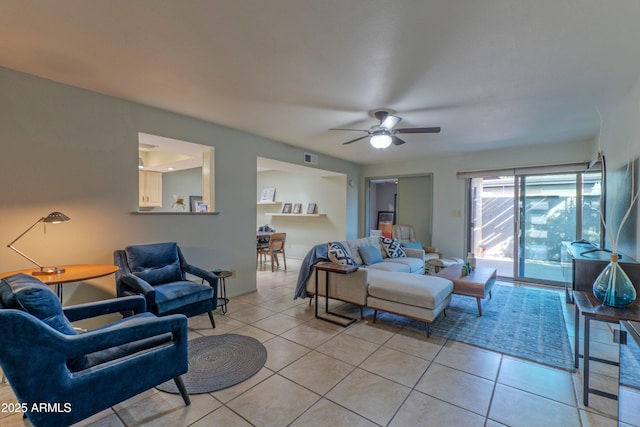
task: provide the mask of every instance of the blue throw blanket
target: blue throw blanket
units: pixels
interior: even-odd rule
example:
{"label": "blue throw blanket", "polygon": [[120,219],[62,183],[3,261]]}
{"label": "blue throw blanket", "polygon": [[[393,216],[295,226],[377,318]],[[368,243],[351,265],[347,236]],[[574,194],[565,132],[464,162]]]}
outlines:
{"label": "blue throw blanket", "polygon": [[295,291],[294,298],[307,298],[306,284],[313,270],[313,265],[319,262],[325,261],[329,261],[328,256],[328,243],[320,244],[313,247],[307,254],[303,260],[300,268],[299,275]]}

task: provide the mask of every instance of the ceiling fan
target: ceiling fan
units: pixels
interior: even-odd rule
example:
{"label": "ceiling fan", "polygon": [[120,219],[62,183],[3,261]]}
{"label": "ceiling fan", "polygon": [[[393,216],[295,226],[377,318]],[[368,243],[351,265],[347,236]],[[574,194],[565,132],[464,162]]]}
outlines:
{"label": "ceiling fan", "polygon": [[375,148],[382,149],[386,148],[393,143],[395,145],[400,145],[406,142],[399,138],[397,134],[422,133],[440,133],[441,127],[404,128],[396,129],[393,128],[402,120],[400,117],[392,115],[390,110],[381,109],[372,111],[370,114],[379,120],[380,124],[372,126],[369,130],[361,129],[355,129],[333,128],[329,130],[340,130],[366,132],[368,134],[343,143],[345,145],[370,137],[370,144]]}

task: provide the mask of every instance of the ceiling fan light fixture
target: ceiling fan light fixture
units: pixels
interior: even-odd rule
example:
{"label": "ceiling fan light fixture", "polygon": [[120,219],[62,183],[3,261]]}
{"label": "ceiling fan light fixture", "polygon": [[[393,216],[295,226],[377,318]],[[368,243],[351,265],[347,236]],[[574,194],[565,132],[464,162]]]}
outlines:
{"label": "ceiling fan light fixture", "polygon": [[386,148],[390,146],[392,142],[392,137],[386,134],[378,134],[376,135],[372,135],[370,139],[370,143],[374,148],[378,149],[382,149]]}

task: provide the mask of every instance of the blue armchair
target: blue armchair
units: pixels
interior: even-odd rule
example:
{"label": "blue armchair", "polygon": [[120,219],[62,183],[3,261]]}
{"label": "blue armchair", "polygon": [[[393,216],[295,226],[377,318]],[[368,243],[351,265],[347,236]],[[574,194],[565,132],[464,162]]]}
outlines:
{"label": "blue armchair", "polygon": [[[163,316],[171,314],[183,314],[189,317],[207,312],[211,323],[215,329],[215,323],[212,312],[217,308],[217,291],[218,277],[210,272],[188,264],[176,242],[128,246],[123,250],[114,250],[114,263],[120,268],[116,273],[116,285],[118,297],[134,295],[142,295],[146,298],[147,309],[158,316]],[[186,279],[186,273],[200,278],[209,284],[202,284]]]}
{"label": "blue armchair", "polygon": [[[63,308],[54,292],[36,278],[25,274],[17,274],[0,280],[0,365],[27,417],[35,426],[53,426],[70,425],[173,378],[187,406],[191,403],[180,376],[188,371],[187,336],[187,320],[185,316],[177,315],[160,318],[146,311],[145,300],[138,296],[102,301]],[[131,310],[136,314],[97,329],[78,334],[70,322],[116,312]],[[39,405],[48,405],[46,411]]]}

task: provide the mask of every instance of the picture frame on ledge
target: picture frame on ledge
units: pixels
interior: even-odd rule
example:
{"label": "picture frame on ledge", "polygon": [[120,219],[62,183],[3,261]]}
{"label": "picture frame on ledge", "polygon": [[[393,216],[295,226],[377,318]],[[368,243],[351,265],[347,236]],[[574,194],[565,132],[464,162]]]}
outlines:
{"label": "picture frame on ledge", "polygon": [[189,196],[190,208],[190,212],[200,212],[198,209],[198,204],[202,204],[202,196]]}
{"label": "picture frame on ledge", "polygon": [[293,206],[293,214],[301,214],[302,212],[302,204],[300,203],[295,203]]}
{"label": "picture frame on ledge", "polygon": [[382,231],[384,237],[391,237],[392,233],[392,227],[395,223],[395,211],[378,211],[378,216],[377,229]]}
{"label": "picture frame on ledge", "polygon": [[264,188],[262,191],[261,195],[260,202],[274,202],[275,200],[275,195],[276,189],[273,187],[269,188]]}
{"label": "picture frame on ledge", "polygon": [[285,214],[290,214],[292,211],[292,203],[285,203],[283,204],[282,213]]}
{"label": "picture frame on ledge", "polygon": [[309,214],[315,214],[316,212],[317,204],[313,202],[312,202],[308,204],[306,213]]}

